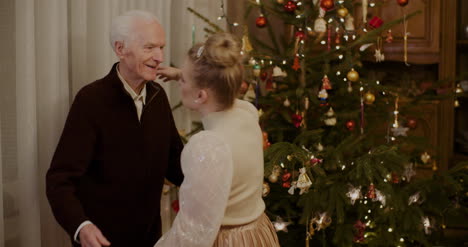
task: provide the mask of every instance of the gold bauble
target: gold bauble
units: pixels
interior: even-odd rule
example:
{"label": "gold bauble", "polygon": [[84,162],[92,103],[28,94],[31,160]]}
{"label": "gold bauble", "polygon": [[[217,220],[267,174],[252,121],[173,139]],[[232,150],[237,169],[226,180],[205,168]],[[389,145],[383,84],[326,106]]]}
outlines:
{"label": "gold bauble", "polygon": [[355,82],[359,80],[359,75],[357,71],[356,71],[352,68],[347,74],[347,79],[352,82]]}
{"label": "gold bauble", "polygon": [[342,7],[337,10],[337,14],[341,17],[343,17],[343,18],[347,16],[349,12],[347,8]]}
{"label": "gold bauble", "polygon": [[293,158],[292,155],[288,155],[287,158],[288,161],[292,161]]}
{"label": "gold bauble", "polygon": [[280,4],[284,4],[284,0],[277,0],[277,3]]}
{"label": "gold bauble", "polygon": [[272,183],[276,183],[278,180],[278,176],[275,174],[271,174],[268,178],[268,180]]}
{"label": "gold bauble", "polygon": [[372,105],[375,100],[375,95],[373,94],[374,93],[368,92],[364,94],[364,102],[369,105],[370,105],[371,103]]}

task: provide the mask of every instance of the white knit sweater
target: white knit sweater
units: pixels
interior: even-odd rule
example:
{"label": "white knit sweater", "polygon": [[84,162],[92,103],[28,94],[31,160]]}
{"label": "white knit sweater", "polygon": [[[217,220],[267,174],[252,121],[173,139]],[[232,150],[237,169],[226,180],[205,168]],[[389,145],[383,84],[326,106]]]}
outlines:
{"label": "white knit sweater", "polygon": [[181,160],[185,178],[180,188],[179,197],[180,209],[171,229],[161,238],[155,246],[189,246],[193,247],[212,246],[221,225],[239,225],[251,222],[258,218],[263,212],[265,207],[262,197],[263,169],[263,143],[262,135],[258,122],[258,114],[256,108],[248,102],[237,100],[231,109],[219,112],[210,113],[202,119],[205,130],[193,136],[183,150]]}

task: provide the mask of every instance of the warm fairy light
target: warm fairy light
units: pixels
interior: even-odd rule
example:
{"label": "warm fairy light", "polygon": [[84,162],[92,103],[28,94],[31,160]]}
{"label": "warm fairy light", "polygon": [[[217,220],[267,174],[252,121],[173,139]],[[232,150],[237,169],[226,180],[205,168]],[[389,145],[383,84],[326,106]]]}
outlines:
{"label": "warm fairy light", "polygon": [[282,164],[281,162],[280,166],[283,168],[285,167],[283,162]]}
{"label": "warm fairy light", "polygon": [[368,213],[371,213],[371,210],[369,208]]}
{"label": "warm fairy light", "polygon": [[283,63],[285,65],[287,63],[286,60],[283,60],[282,64]]}
{"label": "warm fairy light", "polygon": [[404,242],[404,239],[402,238],[400,238],[400,242]]}
{"label": "warm fairy light", "polygon": [[328,21],[328,23],[332,23],[333,21],[333,19],[331,17]]}
{"label": "warm fairy light", "polygon": [[336,50],[339,50],[340,48],[341,47],[337,45],[336,48]]}
{"label": "warm fairy light", "polygon": [[234,22],[233,25],[234,26],[236,27],[240,25],[236,22]]}
{"label": "warm fairy light", "polygon": [[390,228],[389,227],[388,232],[393,232],[393,230],[394,229]]}
{"label": "warm fairy light", "polygon": [[380,81],[377,80],[376,83],[378,85],[380,85]]}
{"label": "warm fairy light", "polygon": [[325,39],[324,41],[323,39],[320,43],[323,45],[327,44],[326,43]]}
{"label": "warm fairy light", "polygon": [[375,2],[374,4],[373,2],[369,4],[371,8],[372,7],[375,7]]}
{"label": "warm fairy light", "polygon": [[341,53],[338,57],[339,59],[343,59],[343,55]]}
{"label": "warm fairy light", "polygon": [[346,41],[348,41],[349,37],[348,35],[345,35],[343,36]]}
{"label": "warm fairy light", "polygon": [[340,22],[344,23],[345,21],[345,19],[344,18],[340,18]]}
{"label": "warm fairy light", "polygon": [[343,79],[346,83],[347,79],[347,78],[343,78]]}
{"label": "warm fairy light", "polygon": [[338,71],[336,73],[337,76],[341,75],[341,73],[342,72]]}

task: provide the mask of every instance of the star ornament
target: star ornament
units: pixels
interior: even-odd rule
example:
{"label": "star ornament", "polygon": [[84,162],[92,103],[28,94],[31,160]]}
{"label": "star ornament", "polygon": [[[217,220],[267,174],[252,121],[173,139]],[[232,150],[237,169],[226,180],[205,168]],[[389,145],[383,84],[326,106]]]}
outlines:
{"label": "star ornament", "polygon": [[412,176],[416,175],[416,173],[413,169],[414,164],[412,163],[410,163],[406,165],[405,168],[404,172],[402,174],[405,179],[409,182],[410,182]]}
{"label": "star ornament", "polygon": [[404,127],[398,126],[400,127],[393,128],[390,130],[394,133],[393,134],[395,137],[400,136],[407,136],[407,133],[406,132],[410,129],[406,127]]}
{"label": "star ornament", "polygon": [[288,232],[287,226],[291,224],[291,222],[285,222],[281,217],[277,216],[276,221],[274,221],[272,222],[277,232],[281,231]]}

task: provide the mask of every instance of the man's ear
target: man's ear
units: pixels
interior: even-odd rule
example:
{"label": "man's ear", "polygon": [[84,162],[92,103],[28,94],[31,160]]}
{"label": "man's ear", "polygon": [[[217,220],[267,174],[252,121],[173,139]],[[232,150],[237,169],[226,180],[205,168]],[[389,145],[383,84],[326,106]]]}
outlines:
{"label": "man's ear", "polygon": [[124,55],[124,51],[125,47],[123,42],[119,41],[116,41],[114,44],[114,46],[115,50],[114,48],[116,54],[119,58],[119,59],[123,57]]}

